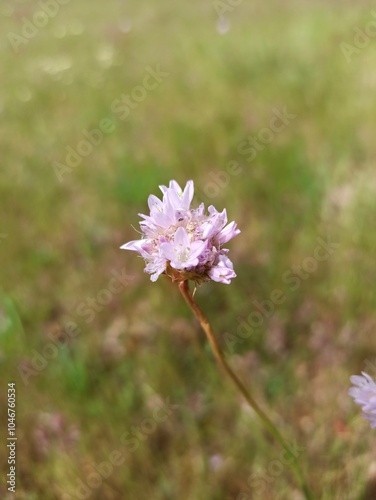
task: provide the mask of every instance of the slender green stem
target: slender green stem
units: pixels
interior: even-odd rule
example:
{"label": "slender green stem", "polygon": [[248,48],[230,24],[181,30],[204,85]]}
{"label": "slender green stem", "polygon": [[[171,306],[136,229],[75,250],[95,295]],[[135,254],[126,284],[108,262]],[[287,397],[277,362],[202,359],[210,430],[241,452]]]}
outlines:
{"label": "slender green stem", "polygon": [[231,379],[248,403],[260,418],[265,426],[273,437],[280,443],[287,453],[292,459],[289,463],[304,494],[307,500],[313,500],[313,496],[304,480],[301,472],[294,455],[293,451],[270,419],[258,404],[242,382],[234,372],[226,360],[224,356],[210,324],[208,320],[194,299],[189,289],[188,280],[179,282],[179,289],[186,302],[193,312],[205,333],[214,355],[218,363]]}

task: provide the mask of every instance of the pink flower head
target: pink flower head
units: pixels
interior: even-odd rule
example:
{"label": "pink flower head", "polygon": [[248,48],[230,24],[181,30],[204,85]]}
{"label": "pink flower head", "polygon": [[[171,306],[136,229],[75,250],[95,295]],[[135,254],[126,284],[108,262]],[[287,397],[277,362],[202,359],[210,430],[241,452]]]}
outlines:
{"label": "pink flower head", "polygon": [[376,384],[372,378],[366,373],[362,371],[362,376],[355,375],[350,378],[353,385],[349,390],[349,394],[357,404],[361,406],[363,413],[363,417],[367,419],[370,422],[371,428],[376,428]]}
{"label": "pink flower head", "polygon": [[241,232],[234,221],[227,225],[227,215],[226,210],[219,212],[211,205],[206,215],[203,203],[196,209],[190,207],[194,193],[194,186],[193,181],[188,181],[183,191],[176,181],[170,181],[169,187],[160,186],[163,195],[162,200],[153,195],[149,196],[148,203],[150,211],[150,215],[139,214],[142,219],[140,225],[142,232],[142,239],[129,242],[120,248],[138,252],[144,259],[146,263],[145,272],[151,274],[151,280],[155,281],[162,274],[168,274],[174,280],[194,279],[197,283],[210,280],[228,284],[236,275],[233,269],[233,264],[227,256],[228,250],[221,247]]}

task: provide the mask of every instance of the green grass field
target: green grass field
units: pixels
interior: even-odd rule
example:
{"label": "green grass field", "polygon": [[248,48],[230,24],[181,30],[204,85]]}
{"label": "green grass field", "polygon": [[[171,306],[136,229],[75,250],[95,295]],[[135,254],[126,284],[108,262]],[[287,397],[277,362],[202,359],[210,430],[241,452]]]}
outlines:
{"label": "green grass field", "polygon": [[[217,368],[204,337],[176,289],[165,276],[152,284],[143,272],[143,261],[118,247],[137,236],[138,212],[146,213],[148,195],[173,178],[182,184],[193,178],[199,200],[227,212],[243,232],[229,244],[238,277],[228,286],[209,282],[198,289],[195,297],[210,317],[229,361],[274,421],[296,446],[298,460],[317,500],[371,500],[375,498],[375,435],[348,394],[350,376],[364,370],[376,376],[376,234],[373,227],[376,213],[376,69],[376,10],[371,2],[267,2],[257,1],[125,2],[51,1],[52,16],[42,17],[39,2],[4,0],[0,7],[1,38],[0,137],[1,150],[0,281],[0,498],[7,500],[63,500],[87,498],[102,500],[300,500],[302,496],[279,448]],[[16,494],[8,492],[7,383],[16,382]],[[262,317],[257,326],[249,326],[255,316]],[[218,9],[226,10],[219,20]]]}

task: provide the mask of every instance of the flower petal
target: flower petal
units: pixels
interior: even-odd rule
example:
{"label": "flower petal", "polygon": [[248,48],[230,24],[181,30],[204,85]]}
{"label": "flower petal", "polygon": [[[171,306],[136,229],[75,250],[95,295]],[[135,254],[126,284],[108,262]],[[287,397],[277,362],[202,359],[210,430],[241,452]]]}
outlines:
{"label": "flower petal", "polygon": [[187,232],[183,227],[179,227],[176,232],[174,238],[174,244],[176,245],[180,245],[184,247],[187,247],[189,244],[189,238]]}

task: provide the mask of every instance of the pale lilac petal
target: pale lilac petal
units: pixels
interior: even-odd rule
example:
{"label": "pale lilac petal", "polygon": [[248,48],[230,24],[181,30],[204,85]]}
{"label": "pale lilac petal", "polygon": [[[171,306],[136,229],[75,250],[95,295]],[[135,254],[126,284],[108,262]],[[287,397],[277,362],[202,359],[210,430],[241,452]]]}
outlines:
{"label": "pale lilac petal", "polygon": [[368,385],[366,380],[363,379],[366,377],[355,375],[354,375],[350,377],[350,380],[352,384],[357,386],[360,387]]}
{"label": "pale lilac petal", "polygon": [[175,248],[173,244],[169,243],[162,243],[160,246],[161,253],[165,259],[170,261],[175,259],[176,255]]}
{"label": "pale lilac petal", "polygon": [[133,240],[121,246],[120,249],[122,249],[140,252],[142,251],[141,245],[147,241],[148,240]]}
{"label": "pale lilac petal", "polygon": [[187,261],[182,262],[184,261],[179,260],[179,255],[175,254],[175,257],[170,262],[171,267],[177,270],[182,270],[186,268],[187,268]]}
{"label": "pale lilac petal", "polygon": [[188,181],[183,192],[180,186],[176,181],[170,181],[169,188],[165,191],[164,195],[165,197],[174,209],[178,209],[189,210],[191,201],[192,201],[194,193],[194,188],[193,181]]}
{"label": "pale lilac petal", "polygon": [[209,212],[211,216],[202,226],[203,232],[202,237],[209,239],[213,237],[219,233],[227,223],[227,213],[225,208],[220,214],[213,206],[209,206]]}
{"label": "pale lilac petal", "polygon": [[174,241],[175,245],[182,245],[183,247],[187,247],[189,244],[189,239],[188,235],[186,231],[183,227],[179,227],[176,232],[175,234]]}
{"label": "pale lilac petal", "polygon": [[176,192],[177,193],[182,192],[182,190],[180,186],[175,180],[171,180],[169,184],[169,188]]}
{"label": "pale lilac petal", "polygon": [[192,211],[195,216],[199,219],[204,215],[205,209],[204,203],[201,203],[197,209],[195,209]]}
{"label": "pale lilac petal", "polygon": [[[168,191],[163,197],[163,212],[166,217],[168,217],[169,223],[170,226],[174,225],[175,221],[175,212],[176,210],[174,206],[170,201]],[[154,212],[153,215],[154,217]]]}
{"label": "pale lilac petal", "polygon": [[199,257],[202,253],[207,247],[207,243],[204,241],[196,241],[190,244],[190,257],[193,258]]}
{"label": "pale lilac petal", "polygon": [[373,386],[376,388],[376,384],[371,377],[371,376],[364,372],[362,372],[363,377]]}
{"label": "pale lilac petal", "polygon": [[165,213],[155,213],[154,216],[155,223],[163,228],[167,228],[171,226],[172,222],[172,221],[168,214],[167,216]]}
{"label": "pale lilac petal", "polygon": [[218,212],[213,205],[211,205],[208,207],[208,211],[210,215],[210,216],[214,217],[217,216],[221,216],[223,219],[223,227],[227,222],[227,212],[225,208],[222,212]]}
{"label": "pale lilac petal", "polygon": [[192,201],[194,194],[194,184],[192,180],[191,180],[189,181],[188,181],[184,190],[182,199],[183,203],[183,207],[187,210],[189,210],[190,205]]}
{"label": "pale lilac petal", "polygon": [[168,202],[174,210],[179,209],[183,209],[182,199],[181,198],[175,191],[169,190],[165,195]]}
{"label": "pale lilac petal", "polygon": [[144,271],[152,275],[151,276],[150,278],[153,282],[157,280],[160,275],[165,271],[166,267],[166,262],[163,258],[157,257],[156,258],[148,263]]}
{"label": "pale lilac petal", "polygon": [[150,211],[157,210],[155,209],[162,211],[163,207],[162,201],[154,195],[150,195],[148,199],[148,204]]}
{"label": "pale lilac petal", "polygon": [[221,230],[219,234],[215,237],[216,243],[221,246],[229,241],[240,233],[240,229],[237,229],[237,224],[234,222],[232,222],[229,224]]}
{"label": "pale lilac petal", "polygon": [[232,270],[233,270],[233,264],[231,260],[225,255],[219,255],[218,260],[218,265],[227,267],[228,268]]}
{"label": "pale lilac petal", "polygon": [[348,393],[362,409],[362,416],[370,422],[371,428],[376,428],[376,384],[372,378],[366,373],[362,371],[362,376],[355,375],[350,377],[351,382],[354,386],[349,389]]}
{"label": "pale lilac petal", "polygon": [[208,273],[209,277],[214,281],[219,282],[225,284],[230,284],[232,279],[236,277],[236,275],[234,271],[224,266],[218,266],[210,269]]}

